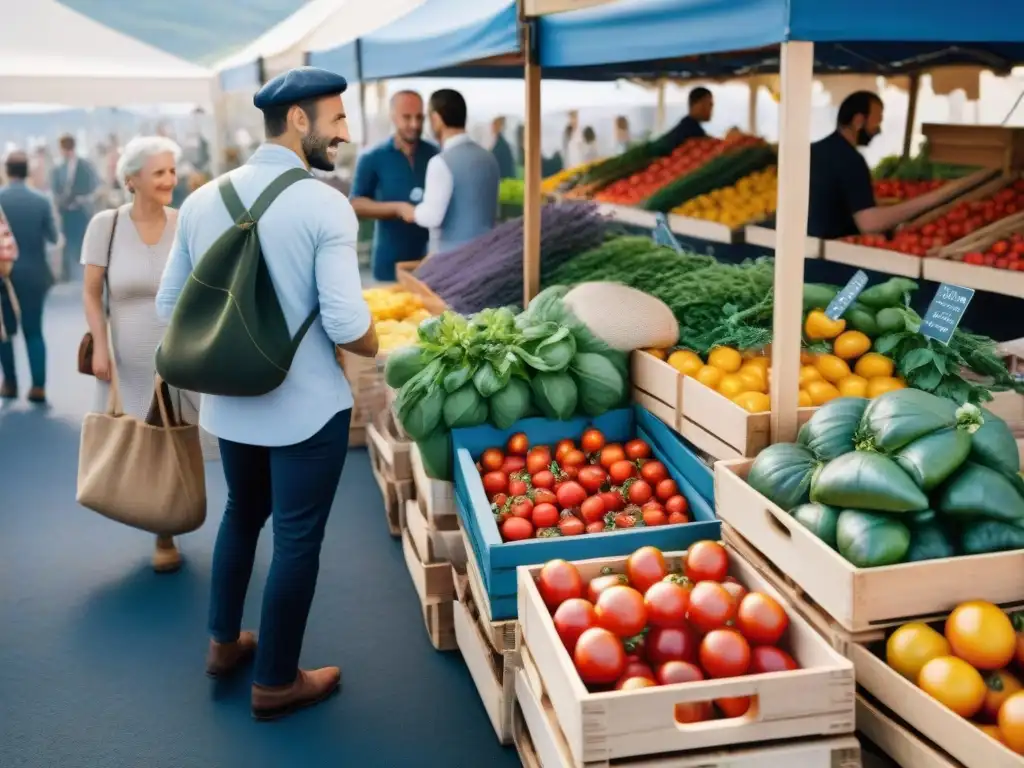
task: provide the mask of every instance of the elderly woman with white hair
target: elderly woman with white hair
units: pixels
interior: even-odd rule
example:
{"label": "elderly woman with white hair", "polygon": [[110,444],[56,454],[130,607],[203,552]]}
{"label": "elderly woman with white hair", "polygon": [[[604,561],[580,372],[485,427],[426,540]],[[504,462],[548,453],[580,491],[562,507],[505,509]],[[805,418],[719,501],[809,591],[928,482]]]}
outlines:
{"label": "elderly woman with white hair", "polygon": [[[117,166],[117,177],[132,201],[116,209],[101,212],[92,218],[85,235],[81,260],[84,267],[84,309],[94,341],[92,368],[98,384],[96,411],[106,410],[111,374],[115,370],[125,413],[145,420],[154,396],[155,354],[166,327],[156,318],[155,299],[175,234],[178,212],[169,207],[177,184],[176,168],[181,149],[171,140],[157,135],[132,139],[123,150]],[[182,558],[172,538],[158,536],[152,564],[157,573],[175,571],[181,566]]]}

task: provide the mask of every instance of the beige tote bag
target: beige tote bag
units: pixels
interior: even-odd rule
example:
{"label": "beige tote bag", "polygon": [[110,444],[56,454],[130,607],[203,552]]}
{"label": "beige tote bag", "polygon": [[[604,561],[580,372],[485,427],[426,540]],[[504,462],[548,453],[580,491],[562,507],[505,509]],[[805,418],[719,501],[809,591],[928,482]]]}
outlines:
{"label": "beige tote bag", "polygon": [[173,409],[165,402],[163,382],[157,376],[155,396],[160,419],[159,425],[153,425],[124,414],[114,366],[106,413],[88,413],[82,425],[77,487],[77,500],[79,504],[111,519],[154,534],[169,536],[184,534],[198,529],[205,521],[206,511],[205,473],[198,426],[173,422]]}

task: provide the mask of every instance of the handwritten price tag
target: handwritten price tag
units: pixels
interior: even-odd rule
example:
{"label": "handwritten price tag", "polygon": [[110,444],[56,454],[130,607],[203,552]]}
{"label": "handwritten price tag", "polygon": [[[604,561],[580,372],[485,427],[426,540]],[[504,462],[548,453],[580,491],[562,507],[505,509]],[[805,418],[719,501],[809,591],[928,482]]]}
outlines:
{"label": "handwritten price tag", "polygon": [[975,293],[973,289],[942,283],[939,287],[924,316],[920,329],[921,334],[944,344],[949,344],[955,330],[960,323]]}
{"label": "handwritten price tag", "polygon": [[868,277],[864,271],[858,270],[843,289],[838,293],[825,310],[826,316],[833,321],[839,319],[856,299],[867,285]]}
{"label": "handwritten price tag", "polygon": [[656,223],[652,238],[656,244],[671,247],[677,252],[682,252],[683,248],[678,242],[669,225],[666,215],[663,213],[656,213]]}

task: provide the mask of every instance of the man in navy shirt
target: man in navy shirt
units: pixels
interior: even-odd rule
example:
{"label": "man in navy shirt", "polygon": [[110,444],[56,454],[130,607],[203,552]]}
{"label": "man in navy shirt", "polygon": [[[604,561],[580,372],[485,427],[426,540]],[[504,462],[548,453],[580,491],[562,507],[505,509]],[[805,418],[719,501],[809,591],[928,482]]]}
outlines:
{"label": "man in navy shirt", "polygon": [[400,91],[391,98],[390,112],[394,130],[393,136],[366,152],[359,158],[351,192],[351,203],[358,217],[378,220],[375,228],[371,264],[374,278],[381,281],[395,281],[395,263],[421,259],[426,255],[428,231],[402,220],[423,198],[428,160],[438,153],[438,147],[421,139],[424,120],[424,106],[422,98],[414,91]]}
{"label": "man in navy shirt", "polygon": [[876,203],[871,172],[866,161],[857,149],[869,144],[880,132],[883,113],[883,103],[879,96],[868,91],[859,91],[848,96],[840,106],[836,131],[811,146],[811,156],[808,234],[813,237],[835,239],[854,235],[886,232],[951,198],[953,194],[940,188],[912,199],[892,205],[880,206]]}
{"label": "man in navy shirt", "polygon": [[689,139],[707,136],[702,124],[711,120],[714,106],[713,96],[710,90],[704,87],[696,87],[691,90],[688,95],[689,112],[679,123],[660,139],[668,150],[673,149]]}

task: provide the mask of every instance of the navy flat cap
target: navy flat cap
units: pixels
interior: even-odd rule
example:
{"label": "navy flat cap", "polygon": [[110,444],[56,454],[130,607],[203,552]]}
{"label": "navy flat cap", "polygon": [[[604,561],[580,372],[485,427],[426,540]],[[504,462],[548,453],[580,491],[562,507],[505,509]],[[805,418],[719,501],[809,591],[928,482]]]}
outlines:
{"label": "navy flat cap", "polygon": [[292,69],[277,76],[266,83],[255,95],[253,101],[255,107],[262,110],[278,106],[291,105],[306,100],[343,93],[347,88],[347,80],[340,75],[321,68],[304,66]]}

